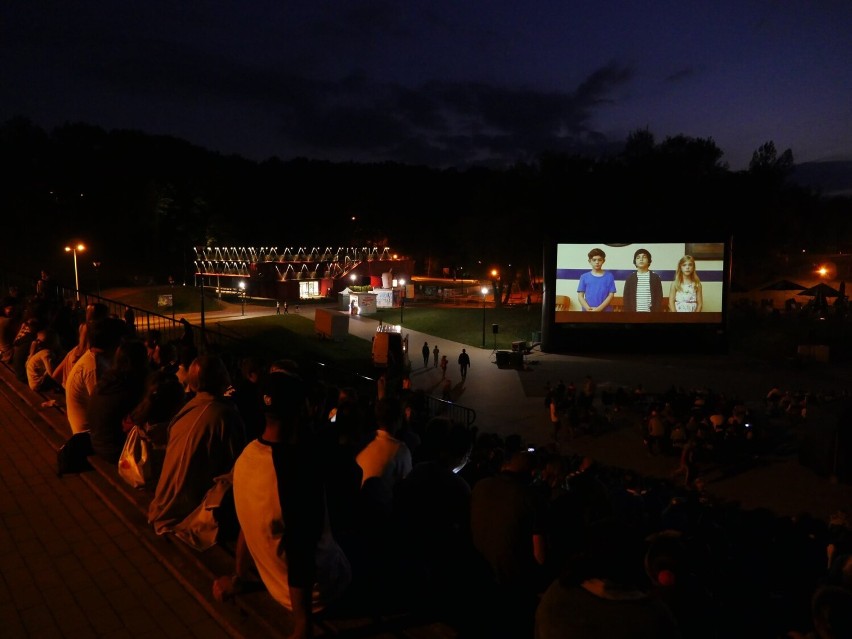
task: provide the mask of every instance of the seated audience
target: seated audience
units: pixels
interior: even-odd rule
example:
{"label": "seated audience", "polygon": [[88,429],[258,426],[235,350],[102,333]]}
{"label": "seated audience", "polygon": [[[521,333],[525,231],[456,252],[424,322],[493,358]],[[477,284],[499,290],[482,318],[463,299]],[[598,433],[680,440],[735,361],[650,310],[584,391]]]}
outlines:
{"label": "seated audience", "polygon": [[261,436],[248,444],[236,462],[233,475],[234,502],[241,529],[237,547],[237,577],[221,577],[214,582],[214,596],[221,600],[239,590],[239,580],[249,578],[252,563],[270,595],[293,614],[293,627],[288,637],[312,637],[312,616],[340,598],[349,586],[351,575],[349,561],[333,537],[325,504],[324,488],[319,451],[313,443],[306,422],[306,391],[303,380],[288,372],[274,372],[262,382],[266,425]]}
{"label": "seated audience", "polygon": [[108,317],[101,320],[93,320],[88,326],[88,349],[73,366],[66,381],[65,388],[66,414],[72,434],[89,430],[87,411],[89,399],[94,392],[98,379],[112,367],[114,353],[126,331],[126,326],[122,320]]}
{"label": "seated audience", "polygon": [[224,392],[231,386],[231,380],[223,361],[219,356],[201,355],[192,363],[189,373],[189,388],[196,394],[181,409],[171,423],[163,466],[154,496],[148,508],[148,520],[159,535],[170,532],[198,507],[217,477],[230,472],[245,443],[244,425],[237,409],[232,402],[224,397]]}
{"label": "seated audience", "polygon": [[37,332],[36,339],[32,342],[29,356],[26,362],[26,369],[28,386],[35,391],[44,391],[61,390],[61,385],[53,379],[51,375],[63,356],[58,336],[53,330],[43,328]]}
{"label": "seated audience", "polygon": [[125,443],[126,435],[124,421],[130,412],[142,399],[148,374],[147,354],[143,343],[137,339],[130,339],[123,342],[116,348],[111,368],[100,376],[86,406],[86,411],[92,447],[96,455],[111,463],[117,463]]}

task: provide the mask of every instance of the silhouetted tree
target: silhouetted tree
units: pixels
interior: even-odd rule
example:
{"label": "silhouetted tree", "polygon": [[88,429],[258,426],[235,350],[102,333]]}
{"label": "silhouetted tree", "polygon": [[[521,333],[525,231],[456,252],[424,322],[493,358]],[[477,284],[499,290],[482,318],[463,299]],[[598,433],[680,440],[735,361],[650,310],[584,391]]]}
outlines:
{"label": "silhouetted tree", "polygon": [[792,150],[788,148],[779,156],[773,141],[768,141],[755,150],[749,165],[749,172],[755,174],[776,174],[782,178],[788,176],[794,165],[794,159]]}

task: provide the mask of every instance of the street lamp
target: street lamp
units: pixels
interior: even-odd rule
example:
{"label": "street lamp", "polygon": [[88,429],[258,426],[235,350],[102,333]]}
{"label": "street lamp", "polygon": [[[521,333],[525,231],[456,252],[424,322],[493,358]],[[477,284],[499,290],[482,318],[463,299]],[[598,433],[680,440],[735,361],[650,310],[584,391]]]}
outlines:
{"label": "street lamp", "polygon": [[100,297],[100,289],[99,274],[99,270],[101,266],[101,261],[97,260],[93,260],[92,264],[95,269],[96,273],[96,288],[98,297]]}
{"label": "street lamp", "polygon": [[399,280],[399,286],[401,287],[400,296],[400,327],[403,323],[403,319],[405,300],[406,295],[405,286],[406,280],[404,278]]}
{"label": "street lamp", "polygon": [[77,260],[77,252],[81,252],[85,250],[85,246],[81,243],[79,243],[75,246],[66,246],[64,251],[73,253],[73,262],[74,266],[75,280],[76,298],[79,303],[80,297],[79,282]]}
{"label": "street lamp", "polygon": [[482,348],[485,348],[485,339],[486,317],[486,307],[485,303],[486,297],[485,297],[488,291],[487,287],[484,286],[481,288],[483,309],[482,326]]}
{"label": "street lamp", "polygon": [[497,308],[498,300],[502,295],[502,286],[499,281],[500,275],[498,270],[495,268],[490,271],[491,276],[494,294],[494,300],[495,308]]}
{"label": "street lamp", "polygon": [[243,317],[245,314],[245,288],[246,286],[244,281],[240,281],[238,285],[241,292],[242,304],[242,311],[241,313]]}

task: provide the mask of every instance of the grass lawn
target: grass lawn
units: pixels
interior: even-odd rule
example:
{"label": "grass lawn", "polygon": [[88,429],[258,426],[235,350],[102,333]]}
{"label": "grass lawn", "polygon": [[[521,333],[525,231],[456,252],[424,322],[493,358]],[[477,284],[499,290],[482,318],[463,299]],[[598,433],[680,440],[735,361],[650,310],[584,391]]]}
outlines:
{"label": "grass lawn", "polygon": [[[346,369],[370,374],[370,343],[350,335],[342,342],[323,341],[316,338],[311,321],[293,312],[279,317],[273,315],[274,302],[270,300],[250,300],[250,307],[269,306],[270,315],[233,322],[208,322],[208,329],[242,340],[247,351],[275,357],[290,357],[297,360],[325,362]],[[541,304],[534,304],[528,309],[523,305],[497,308],[490,307],[433,305],[411,300],[402,312],[404,328],[475,347],[483,347],[509,351],[514,341],[538,342],[541,329]],[[825,321],[798,314],[769,315],[752,310],[732,310],[729,315],[728,338],[730,350],[771,361],[783,361],[795,356],[799,344],[826,344],[831,346],[833,361],[849,361],[852,347],[852,324],[847,320],[832,317]],[[104,291],[104,297],[169,316],[171,309],[158,307],[159,296],[175,293],[175,315],[200,311],[200,299],[197,288],[189,287],[152,286]],[[205,296],[205,309],[210,312],[240,304],[236,297],[218,299],[213,293]],[[399,308],[380,310],[372,317],[385,323],[399,324],[401,312]],[[496,335],[491,331],[494,324],[499,327]]]}
{"label": "grass lawn", "polygon": [[[316,339],[312,321],[294,311],[278,316],[273,313],[273,300],[251,300],[246,307],[255,310],[260,306],[269,307],[271,314],[228,322],[207,321],[207,328],[228,339],[239,340],[242,355],[257,355],[269,358],[288,357],[301,362],[314,361],[370,376],[374,374],[370,361],[370,342],[350,335],[340,342]],[[486,347],[509,351],[514,341],[531,341],[541,331],[541,305],[495,308],[420,305],[410,302],[403,312],[403,328],[475,347],[482,347],[484,333]],[[171,309],[157,306],[160,296],[174,293],[176,316],[200,312],[200,297],[197,289],[189,287],[152,286],[148,287],[113,289],[104,292],[104,297],[136,307],[166,315],[171,315]],[[205,296],[205,311],[230,309],[241,302],[238,298],[225,296],[220,299],[213,293]],[[399,324],[400,308],[379,310],[372,318],[388,324]],[[498,334],[493,333],[492,324],[498,324]],[[303,307],[311,302],[302,302]]]}

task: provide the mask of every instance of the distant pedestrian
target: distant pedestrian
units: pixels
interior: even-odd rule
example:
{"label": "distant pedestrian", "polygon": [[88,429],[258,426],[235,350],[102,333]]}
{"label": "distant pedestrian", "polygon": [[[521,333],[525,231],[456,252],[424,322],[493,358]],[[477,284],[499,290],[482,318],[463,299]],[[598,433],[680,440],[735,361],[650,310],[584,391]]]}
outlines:
{"label": "distant pedestrian", "polygon": [[434,367],[438,367],[439,363],[439,349],[437,345],[435,345],[433,351],[432,350],[433,358],[433,365]]}
{"label": "distant pedestrian", "polygon": [[287,301],[285,300],[283,307],[284,308],[284,312],[285,314],[289,314],[289,306]]}
{"label": "distant pedestrian", "polygon": [[280,301],[276,300],[276,314],[279,315],[280,315],[280,310],[281,306]]}
{"label": "distant pedestrian", "polygon": [[441,358],[440,363],[440,367],[442,371],[442,379],[446,378],[446,374],[448,363],[448,359],[445,354]]}
{"label": "distant pedestrian", "polygon": [[463,348],[461,353],[458,358],[458,363],[460,367],[460,370],[462,381],[466,380],[467,371],[471,363],[470,359],[469,354],[466,353],[466,349]]}
{"label": "distant pedestrian", "polygon": [[422,349],[423,363],[424,367],[428,366],[430,351],[428,344],[428,342],[424,342]]}

